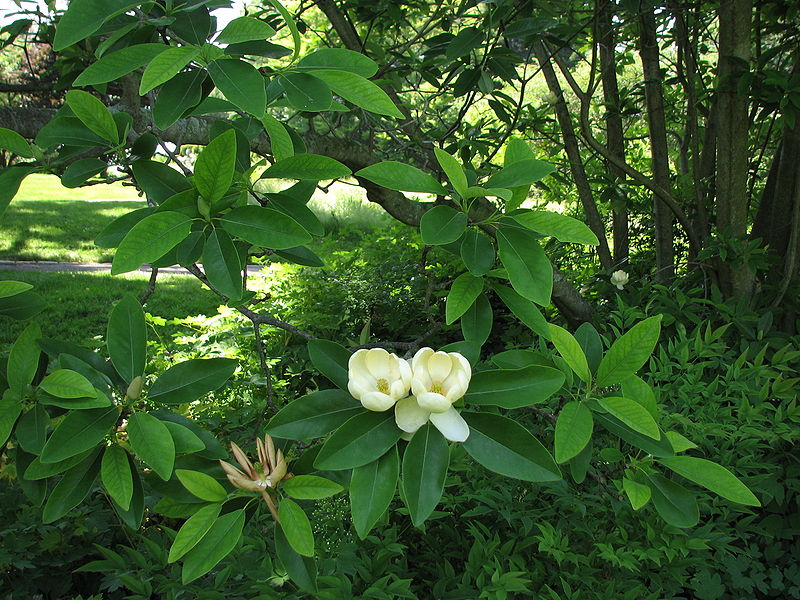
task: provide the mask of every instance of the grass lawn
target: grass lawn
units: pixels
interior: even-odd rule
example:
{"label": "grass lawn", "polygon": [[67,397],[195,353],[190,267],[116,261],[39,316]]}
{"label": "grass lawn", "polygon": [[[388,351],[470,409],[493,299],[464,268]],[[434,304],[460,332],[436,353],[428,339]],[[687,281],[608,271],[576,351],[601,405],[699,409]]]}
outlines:
{"label": "grass lawn", "polygon": [[[127,292],[140,296],[147,287],[148,277],[146,273],[112,277],[110,274],[78,272],[41,272],[0,270],[0,280],[16,280],[31,283],[35,291],[45,297],[49,305],[45,310],[34,318],[41,326],[43,335],[90,346],[103,345],[107,319],[113,304]],[[209,290],[203,290],[200,283],[192,277],[179,275],[160,275],[156,288],[145,306],[145,311],[167,319],[201,314],[212,315],[217,313],[218,299]],[[0,345],[7,347],[25,327],[28,323],[9,319],[0,319]],[[160,335],[168,335],[179,330],[177,325],[172,330],[169,326],[158,330]],[[148,337],[155,338],[151,330]]]}
{"label": "grass lawn", "polygon": [[57,176],[45,174],[32,174],[25,178],[17,194],[12,202],[21,201],[46,200],[124,200],[143,201],[138,196],[134,187],[124,186],[120,183],[112,184],[101,184],[89,186],[82,188],[67,188],[61,185],[60,180]]}

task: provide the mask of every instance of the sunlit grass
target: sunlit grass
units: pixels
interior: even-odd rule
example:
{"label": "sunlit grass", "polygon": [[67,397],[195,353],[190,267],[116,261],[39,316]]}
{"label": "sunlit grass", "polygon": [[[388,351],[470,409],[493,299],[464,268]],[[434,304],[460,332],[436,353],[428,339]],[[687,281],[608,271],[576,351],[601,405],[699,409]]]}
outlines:
{"label": "sunlit grass", "polygon": [[61,185],[60,180],[57,176],[45,174],[32,174],[25,178],[13,202],[21,201],[64,200],[141,200],[132,186],[124,186],[120,183],[94,185],[81,188],[67,188]]}

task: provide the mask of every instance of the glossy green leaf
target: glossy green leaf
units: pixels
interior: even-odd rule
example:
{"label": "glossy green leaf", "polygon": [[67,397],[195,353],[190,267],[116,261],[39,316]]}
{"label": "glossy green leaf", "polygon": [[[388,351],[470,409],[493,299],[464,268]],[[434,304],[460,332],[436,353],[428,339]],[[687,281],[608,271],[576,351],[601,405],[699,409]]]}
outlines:
{"label": "glossy green leaf", "polygon": [[558,463],[563,463],[578,455],[587,445],[591,439],[593,428],[592,413],[583,403],[572,401],[564,405],[559,413],[556,423],[554,436],[555,444],[555,458]]}
{"label": "glossy green leaf", "polygon": [[680,528],[689,528],[695,526],[699,521],[699,511],[695,497],[691,492],[682,486],[658,474],[650,474],[647,478],[651,488],[653,505],[660,516],[670,525]]}
{"label": "glossy green leaf", "polygon": [[42,335],[40,326],[36,323],[30,323],[17,338],[9,354],[6,369],[6,374],[9,387],[18,392],[22,392],[32,382],[37,371],[41,352],[37,342]]}
{"label": "glossy green leaf", "polygon": [[260,119],[265,114],[266,100],[264,78],[251,64],[237,59],[220,59],[209,63],[207,69],[215,85],[225,97],[229,101],[244,111]]}
{"label": "glossy green leaf", "polygon": [[394,410],[381,413],[366,411],[351,418],[337,429],[325,443],[317,456],[314,466],[322,470],[341,470],[355,468],[372,462],[387,452],[400,438],[401,431],[394,422]]}
{"label": "glossy green leaf", "polygon": [[502,263],[506,269],[512,286],[518,294],[542,306],[549,306],[553,282],[553,272],[552,267],[538,241],[528,234],[521,230],[508,227],[500,227],[497,232],[498,252]]}
{"label": "glossy green leaf", "polygon": [[586,383],[591,383],[591,374],[586,357],[579,343],[571,333],[562,327],[550,323],[550,339],[561,356],[580,379]]}
{"label": "glossy green leaf", "polygon": [[269,137],[272,154],[276,162],[290,157],[294,155],[294,146],[290,135],[284,125],[267,112],[261,120],[261,121]]}
{"label": "glossy green leaf", "polygon": [[381,457],[367,464],[353,469],[349,490],[352,519],[353,524],[360,539],[364,539],[388,508],[395,494],[400,466],[397,447],[391,449]]}
{"label": "glossy green leaf", "polygon": [[280,521],[280,525],[287,540],[296,553],[301,555],[310,557],[314,555],[314,541],[313,534],[310,523],[306,514],[298,504],[287,498],[283,498],[278,507],[278,514]]}
{"label": "glossy green leaf", "polygon": [[650,487],[644,484],[632,480],[624,476],[623,481],[623,489],[630,502],[633,509],[635,510],[639,510],[649,502],[652,496],[652,492]]}
{"label": "glossy green leaf", "polygon": [[4,447],[15,426],[22,411],[22,404],[20,394],[11,390],[5,390],[0,401],[0,447]]}
{"label": "glossy green leaf", "polygon": [[150,400],[172,405],[187,403],[196,400],[205,394],[218,389],[232,376],[236,369],[238,362],[232,359],[220,358],[210,359],[192,359],[176,364],[160,375],[150,389],[148,396]]}
{"label": "glossy green leaf", "polygon": [[470,427],[470,436],[462,445],[468,454],[480,464],[491,471],[506,476],[528,481],[537,482],[556,481],[561,479],[561,473],[552,456],[532,434],[520,424],[508,418],[488,413],[471,413],[463,412],[462,415]]}
{"label": "glossy green leaf", "polygon": [[196,434],[186,427],[178,423],[162,420],[172,436],[175,447],[176,454],[187,453],[193,453],[202,451],[206,447],[203,441]]}
{"label": "glossy green leaf", "polygon": [[598,237],[584,223],[566,215],[542,210],[538,210],[513,215],[514,220],[526,227],[542,235],[554,237],[561,242],[594,245],[599,245]]}
{"label": "glossy green leaf", "polygon": [[676,453],[699,447],[697,445],[678,432],[672,431],[666,431],[665,434]]}
{"label": "glossy green leaf", "polygon": [[362,177],[382,187],[398,191],[443,195],[447,193],[445,188],[431,175],[411,165],[396,161],[385,161],[363,168],[355,173],[355,177]]}
{"label": "glossy green leaf", "polygon": [[85,126],[102,138],[114,144],[119,143],[119,136],[116,124],[110,111],[101,101],[90,94],[79,90],[69,90],[66,95],[66,101],[70,108]]}
{"label": "glossy green leaf", "polygon": [[360,403],[350,396],[347,392],[337,389],[330,389],[317,391],[293,401],[280,410],[269,422],[267,432],[280,438],[303,440],[324,436],[337,428],[350,418],[365,411]]}
{"label": "glossy green leaf", "polygon": [[460,249],[460,254],[465,266],[474,276],[479,277],[484,275],[493,267],[495,260],[495,251],[494,246],[491,240],[488,236],[473,228],[469,228],[464,234]]}
{"label": "glossy green leaf", "polygon": [[177,534],[170,549],[168,558],[168,562],[174,562],[178,560],[198,544],[216,521],[221,509],[222,505],[218,503],[203,506],[184,522]]}
{"label": "glossy green leaf", "polygon": [[200,577],[209,571],[233,550],[241,537],[245,519],[245,511],[241,509],[219,516],[194,547],[185,554],[181,580],[184,585]]}
{"label": "glossy green leaf", "polygon": [[656,440],[632,429],[620,420],[609,413],[594,413],[593,415],[595,422],[600,424],[611,433],[628,443],[656,457],[670,456],[674,456],[674,451],[667,437],[663,434]]}
{"label": "glossy green leaf", "polygon": [[474,342],[480,345],[484,344],[488,338],[491,332],[493,323],[493,313],[491,305],[485,294],[481,293],[469,309],[462,315],[460,323],[464,339],[469,342]]}
{"label": "glossy green leaf", "polygon": [[47,478],[57,474],[62,473],[81,462],[96,449],[93,447],[76,455],[54,463],[42,463],[38,457],[33,460],[24,472],[24,478],[28,480],[38,480]]}
{"label": "glossy green leaf", "polygon": [[117,422],[120,413],[118,407],[112,406],[105,408],[96,408],[69,412],[55,429],[46,442],[40,457],[41,463],[55,463],[79,454],[97,445]]}
{"label": "glossy green leaf", "polygon": [[223,229],[232,235],[239,237],[256,246],[280,250],[292,248],[308,243],[312,240],[312,236],[296,221],[290,217],[273,209],[256,206],[242,206],[222,215],[219,220]]}
{"label": "glossy green leaf", "polygon": [[660,457],[659,462],[674,472],[691,481],[733,502],[751,506],[761,506],[760,502],[744,483],[723,466],[705,459],[687,456]]}
{"label": "glossy green leaf", "polygon": [[534,332],[548,340],[550,336],[549,325],[539,309],[532,301],[525,298],[512,289],[506,286],[496,284],[491,286],[504,303],[521,322]]}
{"label": "glossy green leaf", "polygon": [[242,265],[239,253],[231,238],[224,229],[214,229],[205,241],[203,249],[202,260],[205,274],[212,287],[228,298],[235,301],[241,298],[243,293]]}
{"label": "glossy green leaf", "polygon": [[143,375],[146,361],[146,328],[144,312],[139,302],[134,296],[126,294],[114,307],[109,318],[106,337],[108,352],[115,369],[126,383],[130,383],[135,377]]}
{"label": "glossy green leaf", "polygon": [[139,458],[151,467],[159,477],[165,481],[171,479],[175,458],[175,446],[169,431],[165,425],[157,418],[147,413],[137,412],[128,416],[126,429],[131,447]]}
{"label": "glossy green leaf", "polygon": [[280,526],[274,528],[276,554],[287,573],[294,583],[304,591],[314,594],[317,592],[317,585],[316,581],[317,573],[316,561],[312,558],[302,556],[293,550]]}
{"label": "glossy green leaf", "polygon": [[559,370],[548,367],[535,365],[518,369],[498,369],[481,371],[474,374],[471,380],[465,399],[466,403],[481,406],[498,406],[509,409],[531,406],[543,402],[562,387],[564,380],[564,375]]}
{"label": "glossy green leaf", "polygon": [[20,417],[15,429],[15,436],[17,444],[26,452],[32,455],[37,455],[41,454],[46,438],[47,429],[50,419],[46,410],[42,406],[37,404],[28,410]]}
{"label": "glossy green leaf", "polygon": [[82,40],[91,35],[96,31],[110,18],[140,4],[129,0],[72,0],[66,11],[58,22],[52,48],[57,52]]}
{"label": "glossy green leaf", "polygon": [[94,241],[95,245],[104,248],[110,248],[118,246],[133,226],[154,212],[156,208],[150,207],[143,208],[134,210],[119,217],[107,225]]}
{"label": "glossy green leaf", "polygon": [[650,356],[659,338],[660,330],[661,315],[656,315],[638,323],[622,336],[615,341],[602,360],[597,370],[597,387],[603,387],[620,383],[642,367]]}
{"label": "glossy green leaf", "polygon": [[465,231],[467,224],[467,215],[449,206],[438,205],[424,213],[420,221],[420,233],[424,243],[432,245],[445,245],[458,240]]}
{"label": "glossy green leaf", "polygon": [[235,168],[236,150],[236,141],[235,130],[230,129],[216,137],[202,150],[197,158],[194,171],[194,182],[201,195],[209,202],[215,202],[223,197],[230,187],[232,182]]}
{"label": "glossy green leaf", "polygon": [[217,36],[214,42],[228,44],[254,40],[264,40],[270,38],[275,34],[275,30],[265,22],[252,17],[243,16],[236,18],[229,22]]}
{"label": "glossy green leaf", "polygon": [[0,128],[0,149],[5,150],[22,157],[27,158],[31,158],[33,154],[31,147],[28,141],[15,131],[7,128]]}
{"label": "glossy green leaf", "polygon": [[96,393],[94,388],[91,383],[85,377],[74,371],[66,369],[58,369],[45,377],[39,385],[40,389],[58,398],[79,398],[94,397]]}
{"label": "glossy green leaf", "polygon": [[476,27],[466,27],[460,31],[449,43],[446,50],[447,59],[454,60],[465,56],[482,45],[486,37],[486,32]]}
{"label": "glossy green leaf", "polygon": [[12,280],[4,280],[0,282],[0,298],[4,298],[11,297],[26,291],[33,289],[33,285],[25,282]]}
{"label": "glossy green leaf", "polygon": [[511,188],[530,185],[540,180],[551,173],[555,171],[555,167],[547,162],[531,159],[517,161],[505,166],[499,171],[490,177],[485,184],[488,187],[493,187],[510,189]]}
{"label": "glossy green leaf", "polygon": [[179,172],[166,164],[150,160],[135,160],[131,166],[136,183],[144,191],[148,198],[157,204],[160,204],[169,198],[181,192],[192,189],[191,183]]}
{"label": "glossy green leaf", "polygon": [[286,94],[286,100],[291,107],[301,111],[314,112],[319,112],[331,109],[333,98],[330,87],[321,79],[305,73],[287,73],[277,78]]}
{"label": "glossy green leaf", "polygon": [[414,434],[404,453],[403,459],[401,484],[403,491],[402,496],[415,526],[419,526],[431,515],[442,496],[449,463],[449,451],[447,441],[433,424],[429,422]]}
{"label": "glossy green leaf", "polygon": [[225,500],[227,493],[223,486],[215,479],[209,475],[203,472],[184,469],[176,469],[175,474],[183,486],[192,494],[198,498],[210,502],[220,502]]}
{"label": "glossy green leaf", "polygon": [[635,401],[621,397],[609,397],[607,398],[599,398],[598,403],[610,413],[630,428],[637,432],[657,440],[662,436],[658,426],[652,416],[645,408]]}
{"label": "glossy green leaf", "polygon": [[201,53],[198,46],[188,45],[190,46],[173,46],[155,56],[149,63],[143,73],[140,81],[139,94],[144,95],[155,88],[171,79],[180,72]]}
{"label": "glossy green leaf", "polygon": [[46,524],[51,523],[62,517],[81,502],[91,491],[100,468],[99,448],[83,461],[68,470],[61,479],[50,494],[43,511],[42,520]]}
{"label": "glossy green leaf", "polygon": [[114,52],[106,54],[86,68],[75,80],[72,85],[78,87],[97,85],[116,80],[150,62],[154,57],[168,49],[164,44],[150,43],[145,43],[126,47]]}
{"label": "glossy green leaf", "polygon": [[36,170],[37,166],[14,166],[0,169],[0,218],[2,217],[9,204],[18,191],[21,184],[25,177]]}
{"label": "glossy green leaf", "polygon": [[133,477],[127,452],[115,443],[105,449],[101,463],[101,480],[106,490],[115,502],[124,510],[129,509],[133,495]]}
{"label": "glossy green leaf", "polygon": [[455,279],[448,294],[446,302],[446,323],[450,324],[454,322],[466,312],[470,308],[481,293],[483,289],[483,279],[479,277],[475,277],[468,273],[464,273]]}
{"label": "glossy green leaf", "polygon": [[575,331],[574,336],[582,349],[586,357],[589,368],[592,373],[596,373],[598,367],[603,355],[603,344],[599,334],[591,323],[582,323]]}
{"label": "glossy green leaf", "polygon": [[348,350],[339,344],[328,340],[318,339],[308,341],[308,348],[309,356],[315,368],[341,389],[348,390],[348,364],[351,354]]}
{"label": "glossy green leaf", "polygon": [[207,77],[206,71],[202,69],[194,69],[179,73],[162,85],[158,93],[152,112],[154,124],[160,129],[165,130],[171,126],[187,112],[201,102],[203,95],[203,86]]}
{"label": "glossy green leaf", "polygon": [[634,400],[647,409],[654,419],[658,418],[659,411],[654,392],[650,386],[643,380],[635,375],[630,375],[621,381],[622,396]]}
{"label": "glossy green leaf", "polygon": [[262,178],[274,178],[308,180],[320,181],[345,177],[351,174],[350,169],[335,159],[325,156],[315,154],[303,153],[288,157],[275,163],[263,172]]}
{"label": "glossy green leaf", "polygon": [[185,215],[175,212],[159,212],[146,217],[132,228],[121,242],[114,257],[112,265],[112,275],[120,274],[134,270],[146,263],[150,263],[162,257],[190,234],[191,219]]}
{"label": "glossy green leaf", "polygon": [[297,64],[298,69],[309,70],[338,70],[349,71],[367,78],[373,77],[378,72],[378,65],[371,59],[361,53],[341,48],[321,48],[303,57]]}
{"label": "glossy green leaf", "polygon": [[331,69],[310,71],[312,75],[325,82],[333,92],[345,100],[373,113],[398,118],[403,118],[403,114],[395,105],[389,96],[378,85],[359,75],[350,71]]}
{"label": "glossy green leaf", "polygon": [[100,173],[108,168],[108,164],[104,161],[97,158],[85,158],[74,162],[67,167],[62,175],[61,180],[62,185],[67,188],[77,188],[83,184],[92,177]]}
{"label": "glossy green leaf", "polygon": [[454,189],[460,196],[464,197],[468,186],[466,175],[463,168],[456,158],[443,150],[435,147],[434,152],[438,162]]}

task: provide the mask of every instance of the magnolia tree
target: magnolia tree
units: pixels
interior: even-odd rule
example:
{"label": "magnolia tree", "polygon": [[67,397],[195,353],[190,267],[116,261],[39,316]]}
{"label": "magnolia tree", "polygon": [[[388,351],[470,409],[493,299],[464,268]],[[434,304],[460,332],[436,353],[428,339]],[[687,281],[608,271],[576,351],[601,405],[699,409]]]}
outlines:
{"label": "magnolia tree", "polygon": [[[695,484],[743,506],[759,506],[757,498],[727,468],[688,452],[696,446],[678,433],[661,429],[654,390],[635,373],[646,363],[660,336],[660,315],[649,317],[608,345],[588,323],[573,333],[546,321],[540,309],[550,305],[554,271],[539,241],[548,235],[569,243],[598,244],[585,224],[557,213],[521,208],[532,185],[553,171],[524,142],[511,138],[505,146],[503,166],[481,180],[442,147],[434,149],[443,179],[403,162],[381,161],[355,173],[335,159],[307,152],[300,136],[274,116],[287,107],[311,113],[355,110],[371,118],[402,119],[403,113],[375,78],[379,66],[365,56],[345,49],[323,48],[301,56],[301,36],[287,10],[275,0],[270,9],[235,19],[218,32],[206,2],[147,2],[74,0],[56,23],[54,50],[88,54],[93,60],[74,81],[63,106],[32,142],[8,129],[0,130],[0,147],[18,158],[0,174],[0,195],[6,206],[28,173],[57,172],[66,186],[78,186],[113,167],[129,175],[149,204],[116,220],[98,237],[98,245],[116,248],[111,272],[122,274],[144,266],[181,265],[256,325],[278,326],[306,339],[312,364],[332,385],[290,402],[271,417],[254,448],[243,440],[228,451],[206,428],[184,416],[186,405],[225,385],[238,367],[233,359],[211,358],[184,361],[159,374],[147,373],[145,314],[137,298],[125,297],[110,312],[105,349],[94,351],[44,337],[34,321],[18,337],[7,359],[0,410],[0,440],[13,455],[19,484],[34,503],[41,505],[43,522],[54,522],[101,488],[124,524],[136,531],[148,514],[185,519],[169,551],[169,561],[181,561],[184,583],[208,573],[236,546],[255,510],[269,511],[274,519],[274,550],[292,579],[304,590],[315,590],[314,535],[304,504],[347,490],[356,534],[365,538],[399,495],[414,526],[422,526],[441,500],[452,453],[459,447],[482,468],[534,484],[593,476],[629,499],[634,510],[651,506],[668,524],[688,529],[699,522]],[[332,341],[318,339],[261,310],[242,275],[252,256],[273,257],[303,265],[321,264],[305,245],[324,230],[306,204],[318,181],[351,177],[384,188],[434,197],[419,226],[423,243],[452,252],[464,266],[446,294],[445,324],[459,324],[463,339],[438,349],[423,347],[424,339],[400,347],[420,349],[402,358],[376,342],[354,352]],[[174,169],[154,155],[162,134],[174,124],[221,113],[193,166]],[[481,351],[493,324],[492,295],[542,340],[540,346],[488,355]],[[10,318],[29,318],[43,308],[43,301],[25,282],[0,282],[0,311]],[[143,102],[152,121],[143,132],[129,112],[111,110],[95,95],[117,85]],[[626,469],[605,469],[591,442],[598,430],[619,438]],[[541,417],[541,430],[555,426],[552,452],[524,424],[531,412]],[[279,194],[261,194],[255,185],[262,179],[297,180]],[[250,148],[268,142],[268,159],[252,164]],[[269,41],[278,29],[288,33],[289,48]],[[614,284],[624,284],[628,277],[618,272]]]}

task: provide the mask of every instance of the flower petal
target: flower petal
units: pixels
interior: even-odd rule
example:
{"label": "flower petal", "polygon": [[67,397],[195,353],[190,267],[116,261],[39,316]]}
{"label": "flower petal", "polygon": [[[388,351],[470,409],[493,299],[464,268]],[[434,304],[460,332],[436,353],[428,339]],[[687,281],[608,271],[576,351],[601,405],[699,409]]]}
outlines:
{"label": "flower petal", "polygon": [[427,361],[427,369],[433,382],[441,383],[445,380],[452,370],[454,361],[448,353],[442,352],[435,352]]}
{"label": "flower petal", "polygon": [[360,401],[367,410],[378,412],[382,412],[387,410],[394,406],[396,400],[389,395],[376,391],[371,391],[361,396]]}
{"label": "flower petal", "polygon": [[417,401],[420,407],[433,413],[442,413],[448,410],[452,406],[450,401],[443,395],[433,392],[425,392],[417,396]]}
{"label": "flower petal", "polygon": [[456,442],[464,442],[469,436],[469,427],[466,422],[461,416],[456,409],[451,406],[448,411],[441,413],[430,414],[430,420],[434,425],[448,440]]}
{"label": "flower petal", "polygon": [[459,370],[465,373],[467,384],[471,378],[471,366],[468,360],[464,356],[459,353],[450,353],[451,357],[453,357],[457,362],[460,368]]}
{"label": "flower petal", "polygon": [[398,427],[405,432],[410,434],[415,432],[427,422],[430,412],[420,407],[414,396],[409,397],[399,400],[395,406],[395,420]]}
{"label": "flower petal", "polygon": [[379,348],[374,348],[367,351],[366,358],[366,365],[369,373],[377,379],[390,379],[390,362],[391,358],[389,353],[385,349]]}
{"label": "flower petal", "polygon": [[423,364],[427,363],[428,357],[434,353],[432,349],[428,347],[424,347],[417,351],[413,358],[411,366],[416,377],[416,371],[420,368],[426,369]]}
{"label": "flower petal", "polygon": [[398,400],[408,395],[409,388],[405,386],[401,379],[398,379],[391,382],[389,391],[389,395]]}
{"label": "flower petal", "polygon": [[432,382],[426,372],[417,370],[414,374],[411,387],[412,394],[417,395],[428,392],[432,384]]}
{"label": "flower petal", "polygon": [[412,371],[411,366],[407,360],[403,359],[398,359],[398,365],[399,367],[401,380],[402,380],[406,390],[410,389],[412,378]]}

